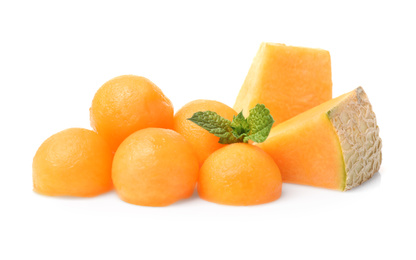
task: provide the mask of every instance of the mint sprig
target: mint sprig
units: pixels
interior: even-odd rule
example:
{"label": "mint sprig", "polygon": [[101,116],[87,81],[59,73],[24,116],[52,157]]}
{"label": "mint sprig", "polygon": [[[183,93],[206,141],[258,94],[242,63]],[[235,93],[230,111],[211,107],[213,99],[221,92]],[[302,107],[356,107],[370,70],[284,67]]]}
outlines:
{"label": "mint sprig", "polygon": [[246,143],[250,140],[259,143],[264,142],[267,138],[273,125],[274,121],[273,117],[270,115],[270,111],[262,104],[257,104],[254,108],[250,109],[248,118],[245,118],[241,111],[237,116],[234,116],[232,121],[231,121],[220,116],[216,113],[211,111],[202,111],[194,113],[192,117],[188,119],[216,136],[220,138],[219,143],[224,144],[228,144],[240,142]]}

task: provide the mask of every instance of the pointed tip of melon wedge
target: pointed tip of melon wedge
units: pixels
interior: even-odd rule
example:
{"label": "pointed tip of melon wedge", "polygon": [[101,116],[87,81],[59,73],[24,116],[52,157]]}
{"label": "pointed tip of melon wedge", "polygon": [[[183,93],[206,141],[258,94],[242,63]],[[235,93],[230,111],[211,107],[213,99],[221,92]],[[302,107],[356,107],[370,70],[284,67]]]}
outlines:
{"label": "pointed tip of melon wedge", "polygon": [[348,190],[360,185],[372,177],[379,169],[382,159],[381,147],[382,149],[382,142],[379,136],[379,129],[376,121],[376,117],[368,98],[362,87],[358,87],[357,89],[345,95],[339,103],[328,111],[327,115],[338,135],[344,160],[346,176],[344,187],[344,191]]}

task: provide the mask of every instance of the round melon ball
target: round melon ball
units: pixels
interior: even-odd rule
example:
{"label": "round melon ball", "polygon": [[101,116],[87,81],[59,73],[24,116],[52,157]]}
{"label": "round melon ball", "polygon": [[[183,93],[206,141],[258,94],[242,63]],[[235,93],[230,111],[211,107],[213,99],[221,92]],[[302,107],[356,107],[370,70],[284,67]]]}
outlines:
{"label": "round melon ball", "polygon": [[145,206],[167,206],[181,199],[189,198],[193,193],[196,185],[199,169],[198,159],[191,146],[184,137],[172,130],[157,128],[148,128],[136,132],[124,140],[115,154],[112,171],[112,176],[115,188],[121,199],[128,203]]}
{"label": "round melon ball", "polygon": [[124,75],[112,79],[105,83],[96,93],[93,99],[90,111],[90,120],[92,128],[98,132],[109,144],[114,153],[122,141],[131,134],[139,130],[150,127],[165,128],[173,129],[173,116],[174,112],[172,103],[155,84],[148,79],[143,77],[132,75]]}
{"label": "round melon ball", "polygon": [[88,197],[95,196],[108,191],[112,189],[111,171],[113,154],[105,140],[96,133],[90,130],[79,128],[70,128],[53,135],[43,142],[35,154],[33,161],[33,179],[34,191],[44,195],[57,196],[69,196]]}

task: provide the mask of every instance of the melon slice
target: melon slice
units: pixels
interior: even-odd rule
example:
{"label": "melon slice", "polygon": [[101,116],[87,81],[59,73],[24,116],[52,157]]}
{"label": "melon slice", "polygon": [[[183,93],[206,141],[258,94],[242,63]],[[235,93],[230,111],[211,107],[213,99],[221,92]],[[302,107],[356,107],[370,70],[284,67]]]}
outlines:
{"label": "melon slice", "polygon": [[381,150],[382,144],[379,134],[379,129],[376,122],[376,117],[368,98],[363,89],[359,87],[353,91],[326,102],[272,128],[270,135],[266,141],[257,145],[272,156],[280,169],[283,181],[345,191],[357,186],[368,180],[379,170],[382,158]]}
{"label": "melon slice", "polygon": [[242,110],[244,115],[248,116],[249,110],[259,103],[265,105],[270,111],[275,121],[275,125],[311,108],[331,99],[332,95],[331,63],[329,52],[325,50],[300,47],[287,46],[283,44],[266,43],[262,43],[255,58],[254,59],[235,103],[234,110],[238,112]]}

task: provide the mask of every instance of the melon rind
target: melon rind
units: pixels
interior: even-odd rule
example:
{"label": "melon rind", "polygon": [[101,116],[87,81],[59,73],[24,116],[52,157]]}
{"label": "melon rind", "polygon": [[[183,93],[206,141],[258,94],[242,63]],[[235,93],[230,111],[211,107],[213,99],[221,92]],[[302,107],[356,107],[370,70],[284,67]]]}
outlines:
{"label": "melon rind", "polygon": [[360,185],[372,177],[379,170],[382,159],[381,147],[382,149],[382,141],[379,135],[379,128],[377,124],[376,117],[368,98],[362,87],[358,87],[349,95],[338,104],[327,112],[328,117],[336,131],[339,138],[345,166],[346,176],[345,191]]}

